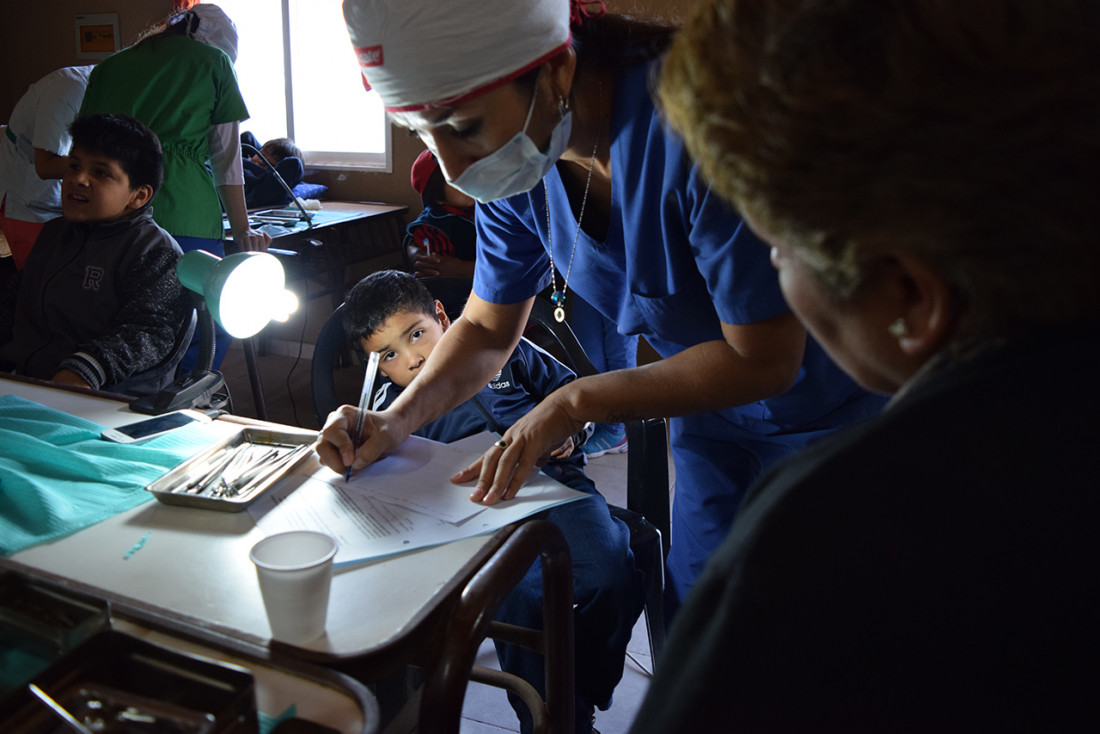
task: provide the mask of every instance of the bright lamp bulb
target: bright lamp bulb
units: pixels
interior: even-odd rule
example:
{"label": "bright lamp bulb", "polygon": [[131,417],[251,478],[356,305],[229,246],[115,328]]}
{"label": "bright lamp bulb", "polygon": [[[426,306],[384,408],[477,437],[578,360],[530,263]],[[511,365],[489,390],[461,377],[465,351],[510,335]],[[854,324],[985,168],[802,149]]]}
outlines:
{"label": "bright lamp bulb", "polygon": [[285,321],[298,305],[297,297],[285,288],[285,278],[282,266],[277,258],[267,253],[251,252],[234,253],[222,259],[200,250],[185,253],[177,268],[181,282],[190,289],[202,294],[212,314],[229,334],[237,338],[247,338],[259,332],[273,319]]}
{"label": "bright lamp bulb", "polygon": [[291,291],[284,289],[274,297],[272,304],[271,315],[272,320],[282,322],[286,322],[289,318],[291,314],[297,311],[299,304],[297,296]]}
{"label": "bright lamp bulb", "polygon": [[271,307],[277,296],[284,291],[284,275],[278,260],[272,256],[262,257],[251,257],[239,261],[226,278],[220,293],[218,310],[222,325],[233,337],[246,338],[260,332],[272,318]]}

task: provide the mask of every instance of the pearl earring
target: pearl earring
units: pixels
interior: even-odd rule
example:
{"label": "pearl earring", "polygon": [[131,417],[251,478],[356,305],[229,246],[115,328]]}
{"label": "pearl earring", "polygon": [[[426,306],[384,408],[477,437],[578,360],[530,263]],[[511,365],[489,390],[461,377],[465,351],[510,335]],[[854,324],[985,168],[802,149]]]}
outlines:
{"label": "pearl earring", "polygon": [[888,330],[891,336],[899,339],[909,334],[909,327],[904,317],[900,317],[889,325]]}

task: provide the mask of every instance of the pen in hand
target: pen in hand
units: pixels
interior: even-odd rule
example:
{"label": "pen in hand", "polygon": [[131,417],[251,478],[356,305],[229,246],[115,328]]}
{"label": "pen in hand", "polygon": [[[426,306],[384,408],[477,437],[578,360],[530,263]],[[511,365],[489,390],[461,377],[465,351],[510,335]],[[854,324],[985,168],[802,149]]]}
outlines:
{"label": "pen in hand", "polygon": [[[369,408],[369,404],[378,370],[380,356],[378,352],[371,352],[369,355],[360,397],[354,431],[352,434],[353,450],[357,450],[362,443],[362,435],[366,413]],[[345,482],[349,481],[352,474],[352,467],[349,463],[345,475]]]}

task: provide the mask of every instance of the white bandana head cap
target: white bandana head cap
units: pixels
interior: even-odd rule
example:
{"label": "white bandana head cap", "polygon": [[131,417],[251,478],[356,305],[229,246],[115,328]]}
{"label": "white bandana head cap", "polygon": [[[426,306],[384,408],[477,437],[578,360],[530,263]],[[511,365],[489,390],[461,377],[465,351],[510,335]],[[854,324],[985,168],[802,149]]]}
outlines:
{"label": "white bandana head cap", "polygon": [[208,3],[198,3],[189,10],[199,18],[198,28],[190,35],[194,39],[220,49],[226,53],[235,64],[238,51],[238,34],[234,23],[219,6]]}
{"label": "white bandana head cap", "polygon": [[567,48],[570,42],[570,0],[448,0],[447,4],[433,0],[343,0],[343,12],[366,87],[378,90],[387,111],[413,111],[452,105],[495,88],[535,68]]}

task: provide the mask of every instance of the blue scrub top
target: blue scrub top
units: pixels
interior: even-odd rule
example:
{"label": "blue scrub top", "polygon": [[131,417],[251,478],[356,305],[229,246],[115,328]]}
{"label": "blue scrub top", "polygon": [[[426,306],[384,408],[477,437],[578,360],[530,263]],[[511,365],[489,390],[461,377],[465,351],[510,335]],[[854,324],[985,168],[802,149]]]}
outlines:
{"label": "blue scrub top", "polygon": [[[612,321],[623,334],[641,334],[664,358],[703,342],[724,339],[720,324],[750,324],[788,313],[767,249],[742,222],[740,216],[710,191],[679,139],[663,125],[650,98],[648,84],[652,63],[623,70],[616,79],[611,125],[612,211],[605,240],[598,242],[582,231],[569,269],[577,223],[556,167],[531,192],[477,208],[478,251],[473,289],[483,300],[503,304],[522,302],[544,289],[552,280],[546,241],[553,240],[554,262],[562,273],[569,272],[568,287]],[[831,362],[817,343],[808,337],[802,366],[794,386],[784,394],[745,405],[671,419],[670,438],[677,475],[666,591],[672,604],[685,597],[710,556],[727,533],[746,490],[763,471],[783,457],[842,426],[877,412],[885,399],[867,394]],[[546,197],[549,201],[551,232],[548,238]]]}
{"label": "blue scrub top", "polygon": [[[661,122],[647,90],[651,64],[624,70],[617,79],[611,124],[612,212],[605,240],[597,241],[582,230],[572,255],[577,223],[556,166],[531,192],[477,207],[478,248],[473,291],[484,300],[505,305],[525,300],[549,286],[551,270],[546,242],[552,239],[555,264],[564,276],[573,257],[567,286],[617,325],[620,334],[641,334],[663,358],[707,341],[724,339],[720,324],[749,324],[788,313],[767,248],[708,186],[680,140]],[[798,380],[787,394],[720,411],[724,419],[756,435],[773,435],[819,425],[822,418],[866,394],[832,362],[810,337]],[[551,237],[547,237],[546,196],[549,200]]]}

